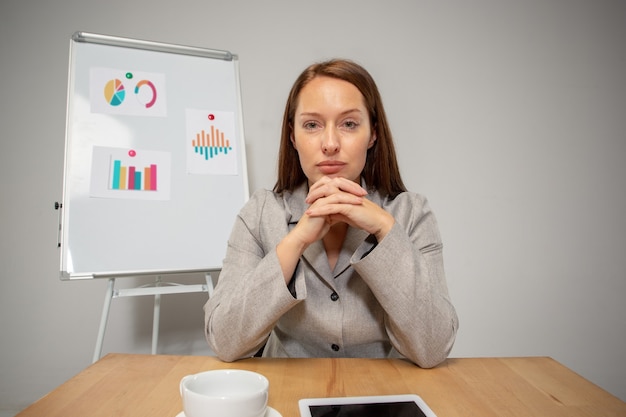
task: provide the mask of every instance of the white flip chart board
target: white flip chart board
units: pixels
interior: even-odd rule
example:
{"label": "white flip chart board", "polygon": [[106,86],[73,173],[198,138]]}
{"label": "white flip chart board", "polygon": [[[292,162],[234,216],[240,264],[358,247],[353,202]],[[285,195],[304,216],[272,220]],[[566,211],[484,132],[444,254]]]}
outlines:
{"label": "white flip chart board", "polygon": [[59,219],[60,274],[62,279],[73,279],[218,270],[225,254],[227,242],[235,217],[249,196],[237,56],[230,52],[79,32],[71,38],[68,89],[64,187]]}

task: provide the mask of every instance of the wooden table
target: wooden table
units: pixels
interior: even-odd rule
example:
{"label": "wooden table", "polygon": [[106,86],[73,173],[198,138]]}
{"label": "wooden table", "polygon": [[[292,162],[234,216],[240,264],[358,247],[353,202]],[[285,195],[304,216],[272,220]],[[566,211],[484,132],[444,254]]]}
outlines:
{"label": "wooden table", "polygon": [[412,393],[420,395],[439,417],[474,416],[485,417],[528,416],[539,417],[592,417],[626,417],[626,403],[613,396],[552,359],[544,357],[514,358],[484,358],[450,359],[435,369],[421,369],[404,360],[370,359],[278,359],[256,358],[226,364],[213,357],[191,356],[109,354],[74,377],[20,413],[17,417],[96,417],[100,416],[159,417],[175,417],[182,409],[179,393],[179,381],[185,375],[218,368],[235,368],[252,370],[266,375],[270,381],[269,405],[279,411],[283,417],[299,417],[298,400],[307,397],[319,397],[398,394]]}

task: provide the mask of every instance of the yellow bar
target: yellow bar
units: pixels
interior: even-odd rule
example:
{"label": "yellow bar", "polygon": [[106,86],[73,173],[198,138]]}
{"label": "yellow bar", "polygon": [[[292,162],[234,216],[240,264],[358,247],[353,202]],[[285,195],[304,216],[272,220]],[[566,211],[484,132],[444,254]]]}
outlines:
{"label": "yellow bar", "polygon": [[119,189],[124,190],[128,189],[127,172],[127,167],[123,166],[120,169],[120,184]]}

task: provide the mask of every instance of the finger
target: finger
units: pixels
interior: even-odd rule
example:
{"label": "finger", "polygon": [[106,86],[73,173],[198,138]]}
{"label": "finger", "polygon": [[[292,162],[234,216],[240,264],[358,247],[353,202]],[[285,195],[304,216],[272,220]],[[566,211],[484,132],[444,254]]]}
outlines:
{"label": "finger", "polygon": [[322,196],[311,203],[310,208],[322,207],[328,205],[339,205],[343,204],[350,205],[362,205],[364,201],[364,197],[345,192],[339,191],[326,196]]}
{"label": "finger", "polygon": [[305,201],[310,204],[320,198],[327,197],[334,194],[341,193],[347,193],[352,195],[361,197],[367,195],[367,191],[358,184],[344,178],[338,178],[330,179],[326,177],[321,179],[311,186],[311,187]]}
{"label": "finger", "polygon": [[363,198],[350,195],[349,193],[344,195],[348,197],[344,197],[339,200],[336,199],[335,196],[318,200],[315,204],[310,207],[304,212],[311,217],[321,217],[339,214],[349,216],[352,210],[356,207],[361,207],[363,202]]}
{"label": "finger", "polygon": [[331,178],[326,176],[321,178],[315,183],[310,187],[310,191],[315,191],[322,188],[326,188],[331,187],[331,188],[340,189],[344,191],[349,192],[356,194],[362,194],[364,195],[368,192],[357,183],[353,181],[347,179],[343,177],[339,177]]}

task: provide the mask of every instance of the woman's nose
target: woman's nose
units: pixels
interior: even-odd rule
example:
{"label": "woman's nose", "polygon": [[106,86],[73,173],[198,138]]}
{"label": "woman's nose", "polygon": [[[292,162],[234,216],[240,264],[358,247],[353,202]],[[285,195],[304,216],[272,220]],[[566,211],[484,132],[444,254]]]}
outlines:
{"label": "woman's nose", "polygon": [[322,151],[326,154],[333,154],[338,152],[340,148],[339,143],[339,138],[335,129],[333,128],[328,128],[324,135],[322,146]]}

